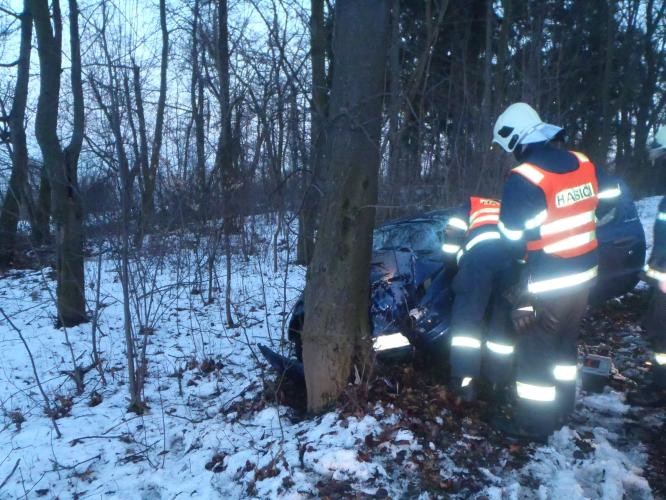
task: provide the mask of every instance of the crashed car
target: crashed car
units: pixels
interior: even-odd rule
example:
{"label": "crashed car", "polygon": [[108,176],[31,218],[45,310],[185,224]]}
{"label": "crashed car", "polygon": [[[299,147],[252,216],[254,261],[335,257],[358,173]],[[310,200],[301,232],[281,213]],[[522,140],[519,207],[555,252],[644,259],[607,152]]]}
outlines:
{"label": "crashed car", "polygon": [[[438,354],[447,348],[453,298],[452,285],[455,269],[447,266],[442,249],[444,230],[448,219],[455,211],[450,209],[432,211],[413,217],[389,222],[376,228],[373,237],[373,251],[370,270],[371,296],[370,314],[373,330],[373,346],[379,358],[402,358],[410,355],[414,350]],[[620,183],[623,189],[620,197],[598,222],[597,235],[599,246],[599,275],[597,283],[591,294],[591,303],[599,303],[632,290],[639,281],[639,275],[645,260],[646,246],[645,235],[631,195],[626,185]],[[281,371],[288,369],[302,374],[301,340],[300,335],[304,318],[304,308],[302,299],[295,304],[289,321],[288,334],[293,346],[293,357],[281,355],[261,345],[260,350],[274,368]]]}

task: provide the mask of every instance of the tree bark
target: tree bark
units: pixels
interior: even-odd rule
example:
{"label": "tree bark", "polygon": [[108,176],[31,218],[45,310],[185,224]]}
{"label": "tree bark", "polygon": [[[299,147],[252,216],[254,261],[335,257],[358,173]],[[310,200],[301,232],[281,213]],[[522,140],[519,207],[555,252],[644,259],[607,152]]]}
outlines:
{"label": "tree bark", "polygon": [[76,0],[69,0],[69,21],[71,60],[71,85],[73,100],[73,126],[71,139],[64,151],[64,181],[59,195],[62,196],[63,216],[57,235],[58,258],[60,269],[60,293],[58,297],[59,310],[62,323],[67,326],[75,325],[88,320],[86,312],[84,285],[83,226],[83,212],[78,183],[78,162],[83,142],[85,122],[78,20],[78,6]]}
{"label": "tree bark", "polygon": [[12,170],[7,191],[5,196],[0,215],[0,266],[8,266],[15,252],[17,228],[21,201],[24,197],[27,188],[28,158],[26,135],[24,126],[26,105],[28,94],[32,30],[32,16],[28,2],[24,0],[24,10],[20,16],[21,28],[21,38],[16,82],[13,102],[9,116],[10,138],[12,149]]}
{"label": "tree bark", "polygon": [[603,81],[601,89],[602,113],[602,126],[598,157],[604,166],[607,161],[610,144],[611,134],[611,126],[615,109],[611,105],[611,91],[613,84],[614,70],[613,63],[615,51],[615,44],[614,42],[616,29],[615,16],[615,7],[612,1],[606,4],[607,11],[605,56]]}
{"label": "tree bark", "polygon": [[305,322],[303,332],[303,351],[309,410],[317,413],[336,400],[346,386],[351,371],[354,353],[364,353],[360,347],[369,343],[369,272],[380,159],[380,137],[382,117],[382,107],[389,27],[389,3],[384,0],[338,0],[335,7],[334,64],[327,143],[327,157],[324,164],[329,177],[322,218],[305,290]]}
{"label": "tree bark", "polygon": [[221,123],[216,152],[215,165],[215,170],[220,176],[222,188],[223,234],[225,246],[227,274],[225,296],[225,308],[227,325],[234,326],[231,310],[231,235],[233,227],[234,209],[232,201],[234,181],[233,154],[232,148],[233,142],[231,127],[230,77],[229,62],[228,21],[228,9],[227,0],[218,0],[218,22],[217,57],[217,66],[219,81],[219,100]]}
{"label": "tree bark", "polygon": [[326,55],[327,31],[324,14],[324,0],[311,0],[311,16],[310,21],[312,80],[310,173],[304,176],[304,200],[299,222],[299,239],[297,249],[297,262],[308,265],[312,258],[317,224],[317,215],[320,197],[320,165],[323,160],[323,154],[325,147],[324,124],[325,126],[328,103],[328,90],[325,59]]}
{"label": "tree bark", "polygon": [[71,326],[87,321],[84,290],[82,212],[77,179],[77,165],[83,139],[84,127],[84,117],[80,49],[78,26],[78,8],[76,0],[69,0],[70,20],[71,74],[74,119],[72,136],[69,144],[63,152],[57,132],[61,64],[62,22],[59,1],[53,0],[53,27],[51,22],[47,0],[29,0],[34,19],[40,65],[40,88],[35,126],[36,135],[41,151],[50,186],[54,220],[56,224],[56,254],[58,322],[64,326]]}
{"label": "tree bark", "polygon": [[391,194],[389,199],[392,204],[399,203],[400,185],[400,170],[399,166],[400,150],[400,130],[401,92],[400,43],[400,0],[392,0],[391,17],[391,42],[389,54],[389,82],[390,98],[388,139],[389,143],[388,174],[389,189]]}
{"label": "tree bark", "polygon": [[44,246],[50,242],[50,227],[49,227],[51,211],[51,189],[49,181],[49,176],[45,165],[42,164],[40,172],[40,182],[37,201],[34,213],[34,220],[32,228],[32,238],[33,244],[37,247]]}
{"label": "tree bark", "polygon": [[645,31],[643,35],[643,57],[645,61],[645,76],[642,80],[638,100],[638,111],[636,117],[636,125],[634,129],[634,150],[632,167],[634,171],[634,177],[638,177],[639,186],[647,192],[651,192],[653,188],[651,185],[653,174],[651,170],[645,145],[647,141],[651,124],[650,117],[654,105],[653,96],[658,82],[659,66],[660,60],[657,55],[655,36],[662,19],[666,13],[666,3],[647,0],[645,7],[647,13]]}
{"label": "tree bark", "polygon": [[160,78],[160,86],[150,160],[146,171],[143,176],[143,189],[142,194],[141,225],[138,243],[141,243],[143,236],[153,227],[155,207],[154,201],[156,182],[163,136],[163,127],[166,103],[169,44],[168,31],[166,21],[166,9],[165,0],[160,0],[159,4],[162,44]]}
{"label": "tree bark", "polygon": [[205,156],[205,131],[204,108],[204,84],[199,65],[199,37],[200,7],[199,0],[195,0],[193,12],[192,39],[192,48],[191,59],[192,65],[191,88],[191,104],[194,124],[195,134],[196,173],[195,177],[197,185],[197,200],[198,210],[202,218],[206,218],[206,179]]}

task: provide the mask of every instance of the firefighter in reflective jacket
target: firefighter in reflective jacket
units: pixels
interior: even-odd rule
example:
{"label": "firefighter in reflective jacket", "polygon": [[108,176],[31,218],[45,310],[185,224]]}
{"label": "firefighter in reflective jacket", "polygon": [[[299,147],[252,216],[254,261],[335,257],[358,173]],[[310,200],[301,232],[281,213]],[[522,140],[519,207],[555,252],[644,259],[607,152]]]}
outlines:
{"label": "firefighter in reflective jacket", "polygon": [[[648,336],[652,342],[653,354],[650,385],[642,389],[628,394],[628,400],[634,404],[649,406],[666,405],[666,196],[659,203],[654,229],[654,241],[651,255],[645,268],[645,278],[652,286],[650,301],[644,324]],[[649,151],[651,159],[666,169],[666,126],[661,126],[655,137],[655,144]]]}
{"label": "firefighter in reflective jacket", "polygon": [[[508,336],[510,329],[506,327],[510,320],[507,316],[508,307],[502,303],[501,291],[507,287],[514,275],[512,259],[501,238],[498,228],[500,204],[497,200],[472,196],[459,213],[449,219],[445,232],[446,236],[443,251],[458,261],[458,270],[453,282],[454,299],[450,340],[450,358],[451,378],[449,386],[453,394],[466,401],[475,400],[481,368],[481,360],[484,353],[484,376],[495,384],[507,383],[510,375],[513,349],[513,343]],[[484,335],[485,319],[489,316],[488,335]]]}
{"label": "firefighter in reflective jacket", "polygon": [[574,406],[577,371],[577,344],[579,324],[587,306],[589,291],[596,280],[598,265],[595,212],[599,203],[621,195],[619,185],[607,177],[583,154],[555,147],[552,142],[562,139],[563,128],[542,122],[537,112],[525,103],[516,103],[507,108],[499,117],[494,127],[493,141],[509,152],[513,152],[520,164],[512,169],[504,185],[499,230],[516,257],[526,260],[523,282],[522,304],[516,304],[513,316],[518,336],[515,357],[515,404],[493,420],[494,425],[505,433],[537,439],[544,438],[559,426]]}

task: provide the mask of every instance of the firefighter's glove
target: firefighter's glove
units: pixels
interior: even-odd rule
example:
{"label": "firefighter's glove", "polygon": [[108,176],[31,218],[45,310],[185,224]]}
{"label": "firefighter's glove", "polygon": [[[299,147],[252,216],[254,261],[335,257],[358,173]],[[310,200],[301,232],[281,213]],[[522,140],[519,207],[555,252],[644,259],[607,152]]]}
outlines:
{"label": "firefighter's glove", "polygon": [[646,282],[660,289],[664,293],[666,293],[666,280],[657,278],[655,272],[660,273],[666,273],[666,256],[657,257],[653,254],[648,261],[648,265],[641,274],[641,279]]}
{"label": "firefighter's glove", "polygon": [[653,254],[648,261],[648,264],[651,268],[656,269],[661,271],[662,270],[666,271],[666,255],[661,256],[657,257],[657,256]]}
{"label": "firefighter's glove", "polygon": [[525,290],[526,288],[523,283],[516,283],[505,290],[502,295],[515,309],[519,309],[527,303],[529,299],[527,295]]}
{"label": "firefighter's glove", "polygon": [[539,311],[539,324],[543,331],[549,334],[554,335],[562,330],[563,317],[555,315],[552,311],[547,308],[541,308]]}
{"label": "firefighter's glove", "polygon": [[534,310],[532,306],[525,306],[513,310],[511,314],[512,321],[515,329],[517,333],[521,334],[525,333],[535,324],[536,320],[536,316]]}

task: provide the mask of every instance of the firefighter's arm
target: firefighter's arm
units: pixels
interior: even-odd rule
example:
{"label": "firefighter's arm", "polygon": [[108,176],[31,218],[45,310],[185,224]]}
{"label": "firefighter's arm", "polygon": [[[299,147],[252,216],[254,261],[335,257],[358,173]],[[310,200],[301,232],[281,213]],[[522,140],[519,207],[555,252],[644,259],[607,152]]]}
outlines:
{"label": "firefighter's arm", "polygon": [[507,289],[504,293],[504,297],[511,306],[511,319],[515,329],[519,333],[525,333],[535,322],[536,318],[535,311],[528,294],[526,293],[528,276],[526,266],[523,264],[516,268],[521,277],[515,285]]}
{"label": "firefighter's arm", "polygon": [[456,210],[448,220],[444,229],[442,250],[448,263],[452,264],[456,263],[463,249],[468,228],[468,219],[469,207],[464,205]]}
{"label": "firefighter's arm", "polygon": [[600,202],[613,201],[617,200],[622,193],[621,185],[616,177],[610,176],[605,172],[605,170],[595,165],[595,167],[598,185],[598,194],[597,196]]}
{"label": "firefighter's arm", "polygon": [[526,250],[526,242],[534,230],[543,222],[546,206],[543,194],[540,190],[526,181],[521,175],[511,174],[505,184],[502,199],[502,203],[498,228],[512,256],[517,260],[524,259]]}

